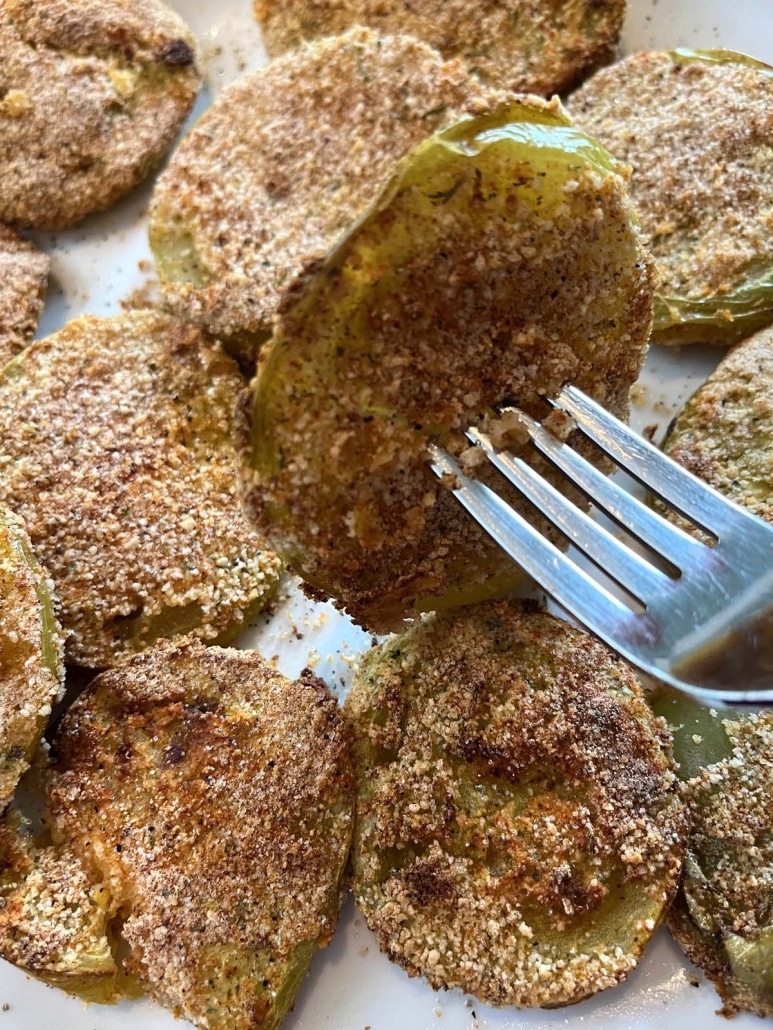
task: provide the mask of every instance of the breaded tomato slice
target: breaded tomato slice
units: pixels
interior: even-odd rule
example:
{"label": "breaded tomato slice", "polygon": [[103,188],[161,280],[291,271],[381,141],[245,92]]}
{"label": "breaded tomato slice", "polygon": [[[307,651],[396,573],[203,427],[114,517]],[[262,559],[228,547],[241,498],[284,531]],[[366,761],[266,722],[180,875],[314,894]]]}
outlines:
{"label": "breaded tomato slice", "polygon": [[0,368],[30,342],[35,332],[42,309],[47,285],[49,266],[49,257],[7,226],[0,225]]}
{"label": "breaded tomato slice", "polygon": [[671,344],[698,342],[729,345],[773,321],[773,165],[769,157],[773,143],[773,68],[749,57],[724,50],[681,51],[635,54],[595,75],[567,101],[576,123],[633,168],[630,189],[657,264],[660,281],[655,301],[653,342]]}
{"label": "breaded tomato slice", "polygon": [[358,27],[338,38],[321,40],[237,80],[225,90],[185,138],[156,185],[150,212],[150,237],[167,303],[180,315],[204,325],[218,335],[255,346],[268,335],[283,289],[307,264],[321,258],[377,193],[382,180],[399,158],[433,131],[502,99],[502,93],[484,88],[458,61],[446,62],[433,48],[407,36],[385,37]]}
{"label": "breaded tomato slice", "polygon": [[[520,578],[520,571],[433,476],[427,462],[427,443],[434,442],[459,455],[468,447],[464,429],[490,422],[502,405],[515,404],[539,419],[549,416],[547,400],[572,382],[625,419],[629,388],[638,377],[650,332],[654,278],[619,167],[601,146],[571,126],[559,104],[524,97],[477,118],[463,120],[418,145],[396,167],[369,208],[320,263],[287,290],[243,414],[242,446],[246,508],[280,553],[312,589],[335,598],[359,622],[376,631],[393,628],[418,612],[479,600],[505,591]],[[500,488],[503,478],[490,467],[472,471]],[[512,488],[502,491],[524,513],[532,510]],[[509,443],[524,452],[522,434]]]}
{"label": "breaded tomato slice", "polygon": [[95,668],[106,667],[160,639],[193,632],[209,640],[232,636],[268,601],[282,574],[282,564],[240,510],[237,493],[234,408],[244,383],[237,367],[211,336],[160,313],[142,311],[109,318],[80,317],[57,333],[28,347],[0,374],[0,499],[24,518],[34,547],[52,578],[61,602],[61,620],[67,634],[66,656],[69,663]]}
{"label": "breaded tomato slice", "polygon": [[354,793],[348,734],[334,696],[309,672],[290,682],[256,653],[190,644],[160,645],[97,677],[66,714],[54,742],[54,760],[48,792],[55,836],[64,839],[107,886],[129,954],[126,967],[153,996],[176,1013],[209,1030],[275,1030],[292,1004],[314,953],[333,936],[341,899],[341,881],[350,846]]}
{"label": "breaded tomato slice", "polygon": [[671,761],[665,724],[651,714],[634,673],[603,644],[527,603],[498,602],[431,616],[366,654],[344,709],[353,729],[358,795],[352,860],[354,897],[385,952],[411,975],[425,977],[434,988],[459,988],[494,1006],[553,1007],[573,1003],[620,982],[635,966],[677,889],[688,825]]}
{"label": "breaded tomato slice", "polygon": [[121,995],[117,984],[123,980],[113,955],[109,924],[110,907],[108,893],[103,885],[93,880],[71,848],[66,845],[41,844],[35,841],[18,812],[14,810],[4,815],[0,825],[0,956],[40,980],[90,1001],[113,1002]]}
{"label": "breaded tomato slice", "polygon": [[0,0],[0,221],[41,229],[59,229],[76,223],[87,214],[108,207],[141,181],[161,160],[195,101],[200,83],[193,38],[178,14],[159,0]]}
{"label": "breaded tomato slice", "polygon": [[54,704],[63,693],[63,635],[58,619],[53,584],[35,556],[23,520],[6,509],[0,507],[0,811],[10,803],[20,778],[29,767],[32,756],[37,748]]}
{"label": "breaded tomato slice", "polygon": [[544,96],[565,92],[598,66],[613,58],[627,6],[624,0],[433,0],[410,3],[405,0],[255,0],[254,6],[268,52],[274,56],[313,38],[342,32],[357,23],[382,31],[414,35],[435,47],[447,58],[461,59],[472,72],[491,85]]}

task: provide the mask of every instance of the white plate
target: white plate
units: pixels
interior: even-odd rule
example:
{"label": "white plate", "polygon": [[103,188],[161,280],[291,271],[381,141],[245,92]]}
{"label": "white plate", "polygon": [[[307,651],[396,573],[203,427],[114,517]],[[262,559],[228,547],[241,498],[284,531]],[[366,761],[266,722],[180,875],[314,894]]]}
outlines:
{"label": "white plate", "polygon": [[[331,946],[316,956],[295,1008],[284,1025],[289,1030],[510,1030],[588,1026],[608,1030],[648,1030],[685,1025],[726,1030],[726,1020],[714,1014],[720,1002],[712,987],[686,963],[664,929],[659,932],[628,982],[576,1007],[551,1011],[492,1010],[457,992],[436,993],[420,980],[411,980],[381,954],[372,936],[350,901]],[[153,277],[146,240],[145,217],[151,186],[146,186],[108,214],[90,218],[76,230],[37,237],[53,257],[52,286],[40,334],[51,332],[79,313],[108,314],[121,311],[121,300],[146,287]],[[718,46],[741,50],[773,64],[773,2],[764,0],[630,0],[623,41],[625,50]],[[327,606],[312,606],[294,593],[273,621],[254,628],[242,643],[259,647],[290,675],[311,664],[337,692],[346,689],[353,659],[371,640]],[[0,1030],[131,1030],[182,1030],[183,1024],[148,1000],[113,1007],[86,1005],[30,978],[0,961]],[[264,63],[265,57],[249,0],[171,0],[200,38],[207,74],[207,89],[195,114],[236,74]],[[716,363],[718,351],[690,349],[681,353],[652,350],[633,417],[639,427],[656,423],[662,432],[674,411]],[[759,1019],[746,1015],[735,1018],[731,1030],[758,1030]]]}

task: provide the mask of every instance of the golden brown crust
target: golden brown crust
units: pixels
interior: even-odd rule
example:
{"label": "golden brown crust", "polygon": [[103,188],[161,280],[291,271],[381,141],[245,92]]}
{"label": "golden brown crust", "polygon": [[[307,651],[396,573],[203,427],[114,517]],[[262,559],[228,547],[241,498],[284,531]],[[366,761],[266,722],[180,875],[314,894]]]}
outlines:
{"label": "golden brown crust", "polygon": [[34,335],[43,306],[47,283],[50,258],[7,226],[0,224],[0,368],[27,345]]}
{"label": "golden brown crust", "polygon": [[612,58],[622,26],[626,5],[625,0],[477,0],[423,0],[419,3],[409,3],[404,0],[255,0],[254,6],[268,52],[274,56],[318,36],[338,34],[359,23],[384,33],[402,33],[413,35],[438,49],[445,58],[458,58],[490,85],[546,96],[567,91],[597,66]]}
{"label": "golden brown crust", "polygon": [[698,301],[730,294],[756,266],[773,264],[770,227],[773,216],[773,167],[769,158],[773,127],[773,76],[743,64],[683,61],[667,53],[640,53],[599,72],[567,101],[571,115],[582,129],[597,137],[616,157],[633,165],[630,191],[639,211],[644,232],[648,233],[660,276],[659,292],[666,298],[683,297]]}
{"label": "golden brown crust", "polygon": [[667,925],[689,959],[700,967],[715,986],[724,1003],[723,1014],[730,1016],[745,1010],[764,1016],[773,1016],[773,977],[770,964],[773,918],[773,713],[764,712],[724,724],[733,746],[730,756],[708,767],[685,784],[684,793],[692,823],[683,883]]}
{"label": "golden brown crust", "polygon": [[282,289],[305,265],[322,256],[377,192],[381,179],[410,147],[438,128],[490,105],[502,96],[475,83],[458,62],[444,62],[434,50],[409,37],[382,37],[363,29],[355,29],[340,38],[324,40],[278,60],[228,87],[181,144],[156,186],[151,209],[151,240],[159,266],[167,301],[173,310],[223,335],[268,331]]}
{"label": "golden brown crust", "polygon": [[54,580],[62,603],[62,623],[70,635],[66,648],[69,662],[100,668],[165,636],[194,632],[210,639],[235,631],[270,596],[281,575],[281,564],[246,521],[236,499],[235,456],[231,435],[234,403],[243,383],[237,368],[210,337],[167,316],[150,312],[136,312],[110,319],[82,318],[23,352],[0,382],[0,496],[25,519],[33,544]]}
{"label": "golden brown crust", "polygon": [[103,209],[125,194],[156,165],[172,141],[194,101],[200,81],[195,62],[194,41],[181,19],[160,0],[51,0],[42,5],[32,0],[0,0],[0,200],[0,220],[30,227],[54,229],[73,224],[89,212]]}
{"label": "golden brown crust", "polygon": [[704,383],[683,406],[670,427],[663,448],[672,458],[721,492],[768,522],[773,522],[773,488],[770,475],[773,452],[773,327],[761,331],[731,350]]}
{"label": "golden brown crust", "polygon": [[63,679],[62,635],[53,610],[53,585],[33,556],[29,539],[22,520],[5,509],[0,507],[0,812],[7,806],[38,745],[54,702],[61,696]]}
{"label": "golden brown crust", "polygon": [[436,988],[459,987],[494,1005],[553,1006],[575,1002],[626,977],[659,921],[677,886],[688,822],[667,754],[665,724],[651,715],[633,672],[601,644],[528,604],[501,602],[432,617],[367,655],[344,708],[353,728],[358,794],[353,860],[355,897],[384,950],[413,975],[423,975]]}
{"label": "golden brown crust", "polygon": [[339,885],[350,843],[354,787],[348,757],[348,737],[334,698],[311,673],[292,683],[254,652],[207,648],[193,642],[176,647],[162,644],[99,676],[66,714],[55,740],[49,799],[56,833],[70,842],[85,864],[103,878],[124,921],[121,932],[131,950],[130,967],[152,994],[179,1014],[213,1030],[273,1027],[291,1002],[314,950],[332,937],[339,904]]}

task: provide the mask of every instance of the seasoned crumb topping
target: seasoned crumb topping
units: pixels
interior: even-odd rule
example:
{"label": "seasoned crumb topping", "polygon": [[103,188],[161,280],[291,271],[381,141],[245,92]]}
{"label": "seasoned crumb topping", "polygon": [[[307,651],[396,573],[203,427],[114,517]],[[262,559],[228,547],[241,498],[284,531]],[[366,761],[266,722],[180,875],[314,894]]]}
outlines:
{"label": "seasoned crumb topping", "polygon": [[683,793],[690,811],[692,824],[685,866],[685,877],[676,903],[669,916],[669,927],[689,958],[703,969],[724,1001],[722,1012],[729,1016],[743,1010],[762,1016],[773,1016],[773,985],[770,979],[769,941],[773,927],[773,811],[770,804],[773,791],[773,714],[765,712],[723,722],[733,748],[727,757],[705,768],[685,784]]}
{"label": "seasoned crumb topping", "polygon": [[651,715],[633,672],[601,644],[529,605],[512,602],[477,606],[447,615],[435,615],[368,654],[344,708],[355,733],[355,767],[359,782],[353,858],[355,896],[385,951],[413,975],[424,975],[434,987],[460,987],[493,1005],[552,1006],[576,1001],[620,981],[633,966],[676,889],[687,826],[667,752],[665,725]]}
{"label": "seasoned crumb topping", "polygon": [[268,53],[275,55],[298,45],[301,41],[343,32],[355,24],[365,25],[384,33],[402,33],[416,37],[437,48],[445,58],[460,58],[471,71],[490,84],[522,92],[548,96],[566,91],[594,68],[611,58],[623,24],[625,0],[488,0],[424,0],[419,4],[398,0],[254,0],[255,13],[261,24]]}
{"label": "seasoned crumb topping", "polygon": [[11,229],[0,224],[0,368],[4,365],[32,339],[43,307],[49,268],[49,258]]}
{"label": "seasoned crumb topping", "polygon": [[773,793],[773,713],[761,713],[736,721],[726,721],[725,726],[733,746],[730,757],[708,767],[685,785],[684,792],[693,820],[689,848],[698,858],[702,871],[711,886],[724,899],[715,916],[721,920],[723,930],[748,937],[771,925],[771,906],[773,899],[773,828],[771,805]]}
{"label": "seasoned crumb topping", "polygon": [[0,497],[25,519],[33,545],[52,577],[61,601],[69,662],[99,668],[162,637],[192,631],[210,639],[236,629],[269,597],[281,574],[281,564],[241,513],[236,492],[234,445],[231,438],[234,404],[243,383],[235,365],[209,337],[162,314],[138,312],[111,319],[83,318],[28,348],[0,381]]}
{"label": "seasoned crumb topping", "polygon": [[291,683],[254,652],[226,650],[189,643],[179,647],[159,646],[99,676],[68,712],[57,735],[49,795],[55,830],[104,881],[124,920],[121,933],[131,948],[130,968],[157,998],[201,1027],[236,1030],[277,1025],[292,1001],[315,948],[331,938],[339,906],[339,883],[350,844],[353,791],[346,732],[334,698],[310,672]]}
{"label": "seasoned crumb topping", "polygon": [[762,330],[731,350],[682,408],[673,422],[663,446],[668,455],[721,492],[768,522],[773,522],[773,489],[770,476],[773,447],[773,328]]}
{"label": "seasoned crumb topping", "polygon": [[15,884],[0,891],[0,954],[3,958],[51,983],[70,989],[85,986],[101,978],[112,980],[117,972],[107,935],[109,900],[103,887],[93,883],[70,847],[36,847],[6,818],[0,826],[0,874],[7,884],[13,877]]}
{"label": "seasoned crumb topping", "polygon": [[62,655],[62,636],[53,609],[53,585],[33,556],[25,527],[21,520],[5,509],[0,509],[0,812],[7,806],[22,775],[28,767],[50,714],[52,703],[61,697],[63,676]]}
{"label": "seasoned crumb topping", "polygon": [[383,37],[358,27],[339,38],[322,40],[241,78],[228,87],[187,136],[157,183],[151,209],[151,240],[170,307],[221,334],[253,333],[269,329],[283,286],[308,263],[321,257],[375,195],[383,177],[413,144],[464,115],[481,111],[504,96],[474,82],[459,62],[444,62],[434,50],[410,37]]}
{"label": "seasoned crumb topping", "polygon": [[[369,210],[324,262],[285,294],[271,345],[262,354],[244,438],[246,504],[270,541],[304,580],[338,600],[352,617],[374,631],[391,630],[423,608],[433,609],[504,593],[518,577],[518,568],[437,481],[428,467],[426,446],[429,439],[458,454],[466,445],[463,429],[484,423],[503,404],[515,404],[539,419],[550,410],[545,401],[570,381],[625,419],[629,387],[638,376],[651,326],[652,264],[644,251],[621,176],[561,147],[565,127],[559,106],[528,98],[481,121],[493,139],[492,121],[516,126],[504,144],[454,149],[436,138],[418,146],[389,180]],[[475,471],[530,520],[534,509],[491,466]],[[540,122],[540,144],[519,143],[519,130],[532,118]],[[557,485],[566,479],[548,470]]]}
{"label": "seasoned crumb topping", "polygon": [[569,110],[581,128],[600,139],[615,156],[632,164],[631,191],[657,263],[662,295],[696,299],[727,295],[772,262],[773,183],[773,76],[746,65],[681,61],[663,53],[640,53],[599,72],[569,99]]}
{"label": "seasoned crumb topping", "polygon": [[48,0],[44,5],[32,0],[0,0],[0,220],[37,228],[61,228],[77,221],[89,212],[105,208],[125,194],[155,166],[172,141],[194,101],[200,81],[195,63],[194,40],[179,16],[159,0]]}

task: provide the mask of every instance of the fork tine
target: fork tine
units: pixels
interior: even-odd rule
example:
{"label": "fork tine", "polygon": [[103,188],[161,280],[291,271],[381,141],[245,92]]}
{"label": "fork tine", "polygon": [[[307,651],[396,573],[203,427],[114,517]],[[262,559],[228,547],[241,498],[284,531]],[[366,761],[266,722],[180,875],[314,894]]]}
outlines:
{"label": "fork tine", "polygon": [[[769,649],[758,648],[757,626],[770,619],[769,600],[773,571],[755,579],[758,561],[749,563],[747,534],[741,534],[745,545],[739,552],[723,543],[712,549],[698,544],[706,560],[693,570],[697,575],[673,583],[673,595],[662,596],[642,612],[632,611],[543,536],[484,483],[468,478],[453,458],[438,447],[428,443],[431,467],[438,477],[451,476],[450,490],[484,530],[566,611],[635,666],[706,702],[725,704],[773,703],[773,688],[770,681]],[[735,687],[738,654],[730,648],[731,661],[713,668],[714,652],[706,654],[705,647],[719,637],[719,656],[724,655],[726,641],[736,646],[752,673],[752,686]],[[759,522],[770,551],[771,526]],[[531,469],[527,480],[540,477]],[[702,612],[706,617],[696,623],[696,614]],[[705,606],[706,597],[713,595],[712,602]],[[476,429],[467,434],[475,439]],[[721,551],[721,563],[714,558]]]}
{"label": "fork tine", "polygon": [[581,429],[625,470],[650,490],[704,529],[718,537],[728,529],[728,519],[735,521],[738,515],[730,502],[686,470],[677,465],[657,448],[635,433],[575,387],[567,385],[553,404],[569,413]]}
{"label": "fork tine", "polygon": [[573,503],[524,461],[505,452],[497,452],[488,436],[477,429],[470,429],[467,434],[468,438],[481,447],[492,464],[571,540],[573,544],[609,576],[645,605],[666,597],[673,585],[673,581],[669,576],[651,565]]}
{"label": "fork tine", "polygon": [[528,431],[533,444],[599,507],[606,512],[634,537],[665,558],[674,566],[684,571],[699,561],[704,545],[665,519],[599,471],[569,446],[562,443],[531,417],[519,411],[520,420]]}
{"label": "fork tine", "polygon": [[457,483],[452,492],[479,523],[510,556],[564,608],[579,619],[591,630],[608,640],[621,623],[630,625],[636,621],[637,616],[558,549],[484,484],[468,478],[453,459],[431,443],[429,449],[432,470],[439,476],[452,475]]}

